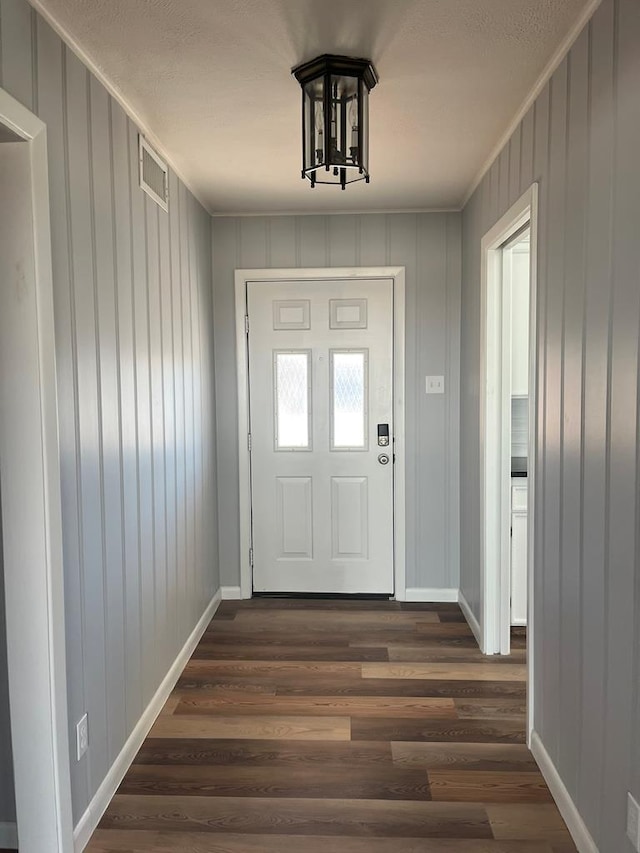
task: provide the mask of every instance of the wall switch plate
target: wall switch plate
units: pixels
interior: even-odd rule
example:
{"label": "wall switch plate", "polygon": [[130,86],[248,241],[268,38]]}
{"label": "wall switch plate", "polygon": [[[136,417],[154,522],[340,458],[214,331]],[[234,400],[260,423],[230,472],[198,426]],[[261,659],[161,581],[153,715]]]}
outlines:
{"label": "wall switch plate", "polygon": [[76,729],[77,755],[77,759],[79,762],[87,750],[89,745],[88,722],[88,716],[86,713],[77,724]]}
{"label": "wall switch plate", "polygon": [[640,805],[629,792],[628,795],[627,826],[627,834],[629,839],[633,845],[635,850],[640,853]]}
{"label": "wall switch plate", "polygon": [[444,376],[426,376],[426,394],[444,394]]}

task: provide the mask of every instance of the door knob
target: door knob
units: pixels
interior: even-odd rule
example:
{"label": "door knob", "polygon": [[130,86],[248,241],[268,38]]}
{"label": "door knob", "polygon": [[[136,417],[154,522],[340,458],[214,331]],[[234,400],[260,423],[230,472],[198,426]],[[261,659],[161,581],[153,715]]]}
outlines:
{"label": "door knob", "polygon": [[388,454],[382,453],[378,455],[378,460],[381,465],[386,465],[389,463],[390,459]]}

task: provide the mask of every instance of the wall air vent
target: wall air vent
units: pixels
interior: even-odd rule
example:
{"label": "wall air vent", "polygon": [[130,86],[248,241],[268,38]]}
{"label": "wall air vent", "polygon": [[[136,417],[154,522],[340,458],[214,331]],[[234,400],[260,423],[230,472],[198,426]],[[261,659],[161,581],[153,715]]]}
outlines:
{"label": "wall air vent", "polygon": [[140,186],[163,210],[168,211],[168,168],[166,164],[151,147],[141,134],[139,134],[139,180]]}

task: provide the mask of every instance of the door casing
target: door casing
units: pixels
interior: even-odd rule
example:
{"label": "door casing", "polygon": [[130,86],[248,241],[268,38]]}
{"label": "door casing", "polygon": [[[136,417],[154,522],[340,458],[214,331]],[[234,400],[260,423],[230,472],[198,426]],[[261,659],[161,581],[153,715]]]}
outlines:
{"label": "door casing", "polygon": [[[0,122],[24,141],[30,161],[32,236],[34,255],[34,290],[17,309],[8,287],[0,291],[0,309],[33,356],[23,367],[28,380],[22,389],[8,381],[0,363],[0,393],[7,412],[39,412],[28,431],[15,418],[8,417],[0,442],[5,456],[30,460],[26,471],[3,471],[3,502],[12,506],[14,528],[8,545],[5,528],[4,556],[9,684],[17,821],[20,850],[26,853],[67,853],[73,849],[66,671],[61,498],[55,363],[53,291],[46,124],[0,88]],[[26,559],[23,545],[31,538],[39,543],[37,559]]]}
{"label": "door casing", "polygon": [[391,279],[393,283],[393,392],[395,453],[393,497],[394,511],[394,577],[395,599],[406,600],[405,464],[405,268],[400,266],[386,267],[275,269],[240,269],[235,272],[236,355],[237,372],[240,539],[241,598],[247,599],[252,597],[252,570],[250,556],[252,544],[251,514],[252,510],[250,454],[248,445],[249,425],[249,375],[247,325],[247,283],[271,283],[275,281],[300,282],[370,279]]}
{"label": "door casing", "polygon": [[534,183],[484,237],[481,243],[481,333],[480,456],[481,558],[481,609],[478,641],[484,654],[509,654],[511,618],[510,595],[510,524],[509,500],[511,478],[510,461],[510,423],[510,390],[504,380],[507,346],[503,345],[502,296],[502,245],[529,222],[531,231],[529,315],[529,415],[527,499],[528,546],[527,551],[527,616],[528,718],[527,733],[529,742],[533,725],[534,691],[534,566],[535,544],[535,495],[537,460],[537,259],[538,233],[538,185]]}

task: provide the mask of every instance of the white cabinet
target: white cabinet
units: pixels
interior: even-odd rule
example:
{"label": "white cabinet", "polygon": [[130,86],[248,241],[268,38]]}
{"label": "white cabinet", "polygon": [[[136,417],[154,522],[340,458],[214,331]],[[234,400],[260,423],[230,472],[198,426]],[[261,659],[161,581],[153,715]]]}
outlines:
{"label": "white cabinet", "polygon": [[527,478],[513,478],[511,489],[511,624],[515,626],[526,626],[527,622]]}

